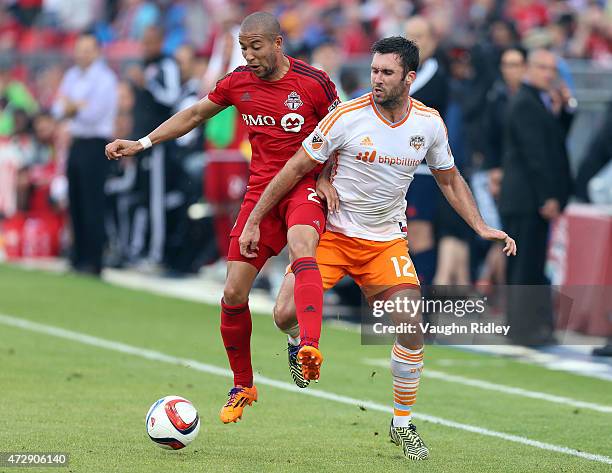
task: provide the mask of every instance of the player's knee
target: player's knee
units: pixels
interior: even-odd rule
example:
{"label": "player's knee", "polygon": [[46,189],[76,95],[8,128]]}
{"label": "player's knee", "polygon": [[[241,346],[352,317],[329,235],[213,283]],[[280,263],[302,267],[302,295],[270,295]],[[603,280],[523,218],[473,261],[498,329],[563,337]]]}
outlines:
{"label": "player's knee", "polygon": [[307,237],[296,239],[288,244],[289,248],[290,256],[293,261],[300,258],[307,257],[314,257],[316,251],[317,241]]}
{"label": "player's knee", "polygon": [[397,334],[397,341],[402,347],[407,348],[411,350],[422,350],[424,345],[424,341],[423,334],[418,332],[411,334]]}
{"label": "player's knee", "polygon": [[226,304],[231,306],[240,305],[246,303],[248,299],[248,291],[236,284],[230,283],[226,283],[223,294],[223,299]]}

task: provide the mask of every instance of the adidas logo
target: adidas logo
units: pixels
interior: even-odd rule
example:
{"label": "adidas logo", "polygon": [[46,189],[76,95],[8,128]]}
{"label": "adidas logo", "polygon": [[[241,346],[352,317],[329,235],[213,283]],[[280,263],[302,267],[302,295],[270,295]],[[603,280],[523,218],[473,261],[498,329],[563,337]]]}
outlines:
{"label": "adidas logo", "polygon": [[361,146],[374,146],[374,144],[370,137],[368,136],[367,136],[363,138],[360,143]]}
{"label": "adidas logo", "polygon": [[307,312],[314,312],[317,310],[311,305],[310,305],[306,307],[304,311]]}
{"label": "adidas logo", "polygon": [[245,92],[241,97],[241,99],[240,100],[244,102],[245,101],[251,101],[251,96],[249,92]]}

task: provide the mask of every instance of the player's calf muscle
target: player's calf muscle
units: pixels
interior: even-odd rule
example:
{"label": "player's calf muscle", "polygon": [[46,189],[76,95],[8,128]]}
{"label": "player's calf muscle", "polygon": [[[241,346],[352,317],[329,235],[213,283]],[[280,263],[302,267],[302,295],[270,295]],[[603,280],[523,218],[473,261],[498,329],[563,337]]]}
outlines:
{"label": "player's calf muscle", "polygon": [[294,283],[294,276],[290,274],[286,276],[280,291],[279,292],[273,311],[273,316],[275,324],[280,330],[287,330],[294,326],[297,322],[295,306],[293,299]]}
{"label": "player's calf muscle", "polygon": [[294,326],[297,322],[295,310],[295,306],[290,301],[286,300],[281,301],[277,300],[273,310],[273,316],[275,324],[280,330],[286,330]]}

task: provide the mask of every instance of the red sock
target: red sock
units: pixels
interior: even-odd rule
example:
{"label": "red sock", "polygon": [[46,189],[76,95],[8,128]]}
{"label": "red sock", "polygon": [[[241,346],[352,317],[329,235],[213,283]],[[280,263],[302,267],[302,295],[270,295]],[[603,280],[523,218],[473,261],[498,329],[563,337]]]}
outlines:
{"label": "red sock", "polygon": [[298,322],[300,327],[300,336],[302,345],[310,345],[318,348],[321,330],[322,318],[323,296],[323,289],[321,276],[315,258],[311,257],[300,258],[293,262],[292,266],[292,270],[295,276],[294,297]]}
{"label": "red sock", "polygon": [[251,316],[248,303],[236,306],[228,306],[222,299],[221,304],[221,333],[231,368],[234,374],[234,386],[252,387],[253,383],[253,372],[251,363],[250,340],[252,329]]}

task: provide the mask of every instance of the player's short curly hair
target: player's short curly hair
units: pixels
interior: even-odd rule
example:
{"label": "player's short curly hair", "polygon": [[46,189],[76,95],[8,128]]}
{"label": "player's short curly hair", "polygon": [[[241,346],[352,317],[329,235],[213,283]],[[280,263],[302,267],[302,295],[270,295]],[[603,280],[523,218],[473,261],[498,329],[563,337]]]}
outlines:
{"label": "player's short curly hair", "polygon": [[394,36],[381,39],[374,43],[371,50],[372,53],[387,54],[397,54],[403,66],[404,77],[411,71],[416,71],[419,65],[419,49],[416,43],[401,36]]}

